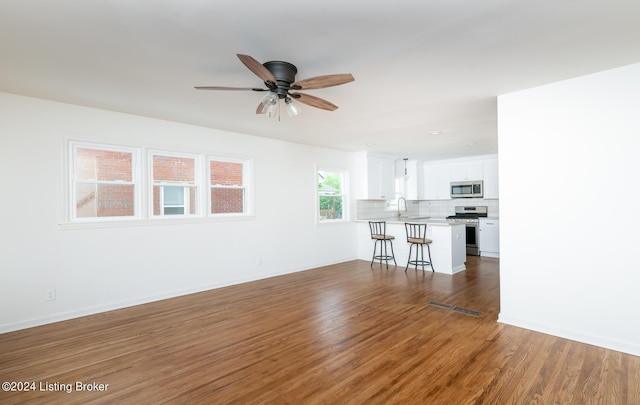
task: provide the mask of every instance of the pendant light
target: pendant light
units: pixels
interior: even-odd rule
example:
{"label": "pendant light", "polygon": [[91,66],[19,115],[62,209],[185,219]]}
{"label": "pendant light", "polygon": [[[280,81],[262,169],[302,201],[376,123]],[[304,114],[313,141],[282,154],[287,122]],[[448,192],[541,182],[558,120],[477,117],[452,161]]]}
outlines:
{"label": "pendant light", "polygon": [[408,158],[403,158],[404,162],[404,178],[407,179],[409,178],[407,166]]}

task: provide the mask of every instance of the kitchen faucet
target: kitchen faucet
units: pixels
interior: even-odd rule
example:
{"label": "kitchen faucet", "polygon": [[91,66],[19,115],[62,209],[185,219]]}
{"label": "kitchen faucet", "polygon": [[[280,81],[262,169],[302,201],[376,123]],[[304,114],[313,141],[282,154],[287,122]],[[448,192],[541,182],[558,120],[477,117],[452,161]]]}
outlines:
{"label": "kitchen faucet", "polygon": [[400,208],[400,201],[403,200],[404,202],[404,210],[406,213],[407,209],[407,202],[405,198],[404,197],[400,197],[398,198],[397,207],[397,215],[399,219],[401,217]]}

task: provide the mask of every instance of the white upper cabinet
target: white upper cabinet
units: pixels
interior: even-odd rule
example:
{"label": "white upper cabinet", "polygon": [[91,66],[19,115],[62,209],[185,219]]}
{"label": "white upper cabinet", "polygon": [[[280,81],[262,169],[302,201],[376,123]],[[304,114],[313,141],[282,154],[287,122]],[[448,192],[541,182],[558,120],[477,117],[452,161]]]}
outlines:
{"label": "white upper cabinet", "polygon": [[485,199],[499,199],[498,172],[498,157],[483,160],[484,184],[484,189],[483,191]]}
{"label": "white upper cabinet", "polygon": [[451,176],[450,181],[470,181],[483,180],[483,161],[479,160],[477,161],[472,161],[455,163],[451,164]]}
{"label": "white upper cabinet", "polygon": [[450,194],[451,170],[451,165],[446,163],[428,163],[424,165],[424,199],[431,200],[444,200],[451,199]]}
{"label": "white upper cabinet", "polygon": [[390,200],[394,198],[394,180],[393,176],[394,170],[394,161],[389,158],[385,158],[374,156],[367,156],[367,198],[374,199],[381,199]]}
{"label": "white upper cabinet", "polygon": [[411,160],[407,162],[407,172],[405,192],[405,198],[409,200],[417,200],[423,198],[423,164],[416,160]]}

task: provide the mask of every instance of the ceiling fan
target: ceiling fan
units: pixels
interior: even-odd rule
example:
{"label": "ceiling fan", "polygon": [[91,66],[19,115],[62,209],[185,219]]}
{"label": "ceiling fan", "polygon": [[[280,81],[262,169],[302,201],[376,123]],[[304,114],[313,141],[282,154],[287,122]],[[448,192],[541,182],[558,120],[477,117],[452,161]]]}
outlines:
{"label": "ceiling fan", "polygon": [[295,99],[300,102],[316,108],[332,111],[338,108],[335,104],[320,98],[308,94],[290,91],[317,89],[339,85],[354,81],[354,77],[350,74],[336,74],[313,77],[305,80],[295,81],[297,69],[293,64],[282,61],[270,61],[262,64],[249,55],[236,54],[242,63],[262,80],[267,88],[208,86],[194,86],[198,90],[244,90],[264,92],[270,92],[263,99],[256,109],[256,114],[264,114],[270,117],[275,117],[279,111],[279,100],[284,99],[287,111],[291,117],[298,114],[298,108],[291,102]]}

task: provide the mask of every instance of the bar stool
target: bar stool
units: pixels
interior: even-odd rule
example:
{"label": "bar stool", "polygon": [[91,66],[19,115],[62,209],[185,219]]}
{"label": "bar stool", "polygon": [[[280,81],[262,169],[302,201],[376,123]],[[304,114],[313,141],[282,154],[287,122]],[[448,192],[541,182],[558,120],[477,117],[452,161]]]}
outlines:
{"label": "bar stool", "polygon": [[[434,273],[430,251],[430,245],[433,241],[426,238],[427,223],[405,223],[406,234],[407,236],[407,241],[410,245],[410,247],[407,264],[405,268],[405,273],[407,270],[409,265],[414,265],[416,270],[419,264],[424,272],[424,266],[429,265]],[[424,246],[427,245],[429,261],[424,260]],[[415,256],[412,261],[412,250],[415,245]],[[420,252],[417,252],[419,248]]]}
{"label": "bar stool", "polygon": [[[371,265],[372,267],[374,260],[379,260],[381,265],[383,259],[386,263],[387,269],[389,260],[393,260],[395,266],[397,266],[394,255],[392,241],[396,237],[386,234],[386,221],[369,221],[371,237],[374,241],[374,250]],[[388,254],[387,247],[387,241],[390,245],[391,249],[391,255]],[[376,253],[378,242],[380,243],[380,251],[377,256]]]}

